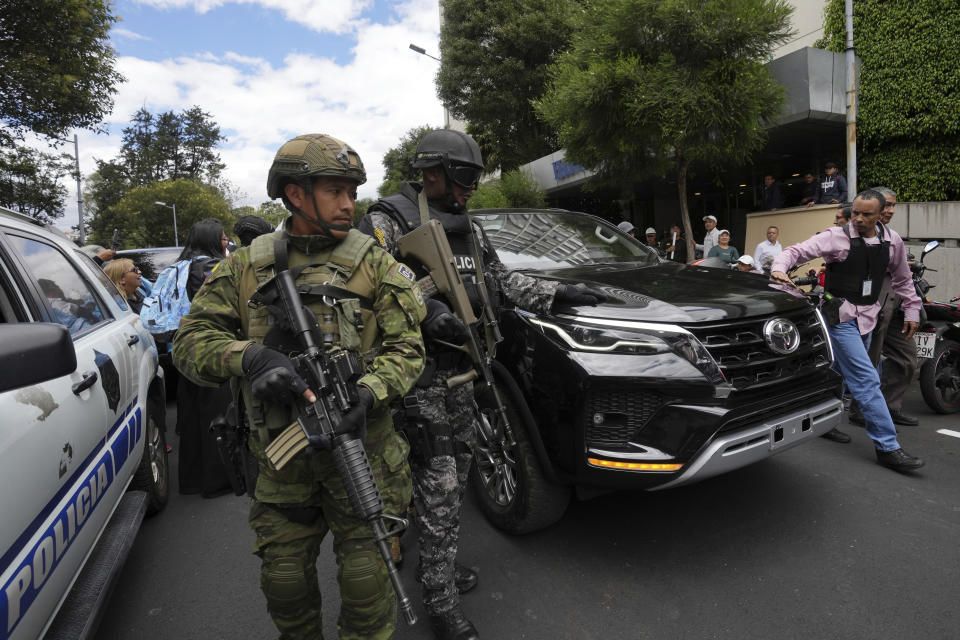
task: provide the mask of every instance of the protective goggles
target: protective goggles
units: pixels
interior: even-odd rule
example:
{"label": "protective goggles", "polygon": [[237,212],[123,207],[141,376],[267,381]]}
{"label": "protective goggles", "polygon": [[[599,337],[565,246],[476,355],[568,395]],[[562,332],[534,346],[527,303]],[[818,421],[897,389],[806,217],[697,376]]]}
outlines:
{"label": "protective goggles", "polygon": [[464,165],[450,165],[446,171],[448,178],[454,183],[464,188],[472,189],[477,187],[482,170],[475,167]]}

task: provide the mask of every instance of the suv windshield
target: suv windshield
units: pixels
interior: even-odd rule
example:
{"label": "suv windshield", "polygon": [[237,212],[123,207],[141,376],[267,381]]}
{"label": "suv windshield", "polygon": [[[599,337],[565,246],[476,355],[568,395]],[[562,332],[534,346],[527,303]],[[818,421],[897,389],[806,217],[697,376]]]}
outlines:
{"label": "suv windshield", "polygon": [[494,246],[500,259],[506,267],[513,270],[524,269],[546,270],[612,263],[639,263],[643,265],[657,264],[660,260],[655,253],[607,222],[589,215],[567,212],[523,211],[483,212],[471,214],[483,227]]}

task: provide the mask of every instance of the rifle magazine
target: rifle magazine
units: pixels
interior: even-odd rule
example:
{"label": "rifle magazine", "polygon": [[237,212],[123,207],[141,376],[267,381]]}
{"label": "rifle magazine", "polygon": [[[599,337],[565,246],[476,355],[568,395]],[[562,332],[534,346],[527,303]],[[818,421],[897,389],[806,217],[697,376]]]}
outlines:
{"label": "rifle magazine", "polygon": [[265,448],[265,453],[274,469],[281,470],[295,455],[308,446],[309,442],[306,435],[299,422],[294,422],[289,426]]}

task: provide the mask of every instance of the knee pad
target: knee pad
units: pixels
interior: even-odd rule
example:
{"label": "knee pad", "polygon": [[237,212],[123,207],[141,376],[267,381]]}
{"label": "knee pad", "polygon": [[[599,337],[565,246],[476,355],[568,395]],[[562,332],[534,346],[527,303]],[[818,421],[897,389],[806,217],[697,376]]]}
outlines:
{"label": "knee pad", "polygon": [[340,577],[341,598],[344,604],[355,607],[372,605],[378,601],[386,601],[388,597],[393,597],[386,568],[379,560],[379,555],[376,550],[362,547],[357,547],[346,550],[341,560]]}
{"label": "knee pad", "polygon": [[305,601],[310,599],[311,590],[305,568],[303,559],[293,556],[286,556],[277,558],[264,562],[261,572],[261,587],[271,609],[287,609],[302,607]]}

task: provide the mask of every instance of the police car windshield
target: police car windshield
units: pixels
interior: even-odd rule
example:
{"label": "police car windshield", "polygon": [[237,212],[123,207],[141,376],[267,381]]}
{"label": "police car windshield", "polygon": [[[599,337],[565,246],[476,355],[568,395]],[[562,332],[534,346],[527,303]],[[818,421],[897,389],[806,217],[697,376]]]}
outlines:
{"label": "police car windshield", "polygon": [[509,270],[549,270],[610,263],[656,264],[660,261],[655,252],[606,222],[592,216],[568,212],[523,211],[489,212],[471,214],[482,226],[496,249],[499,258]]}

